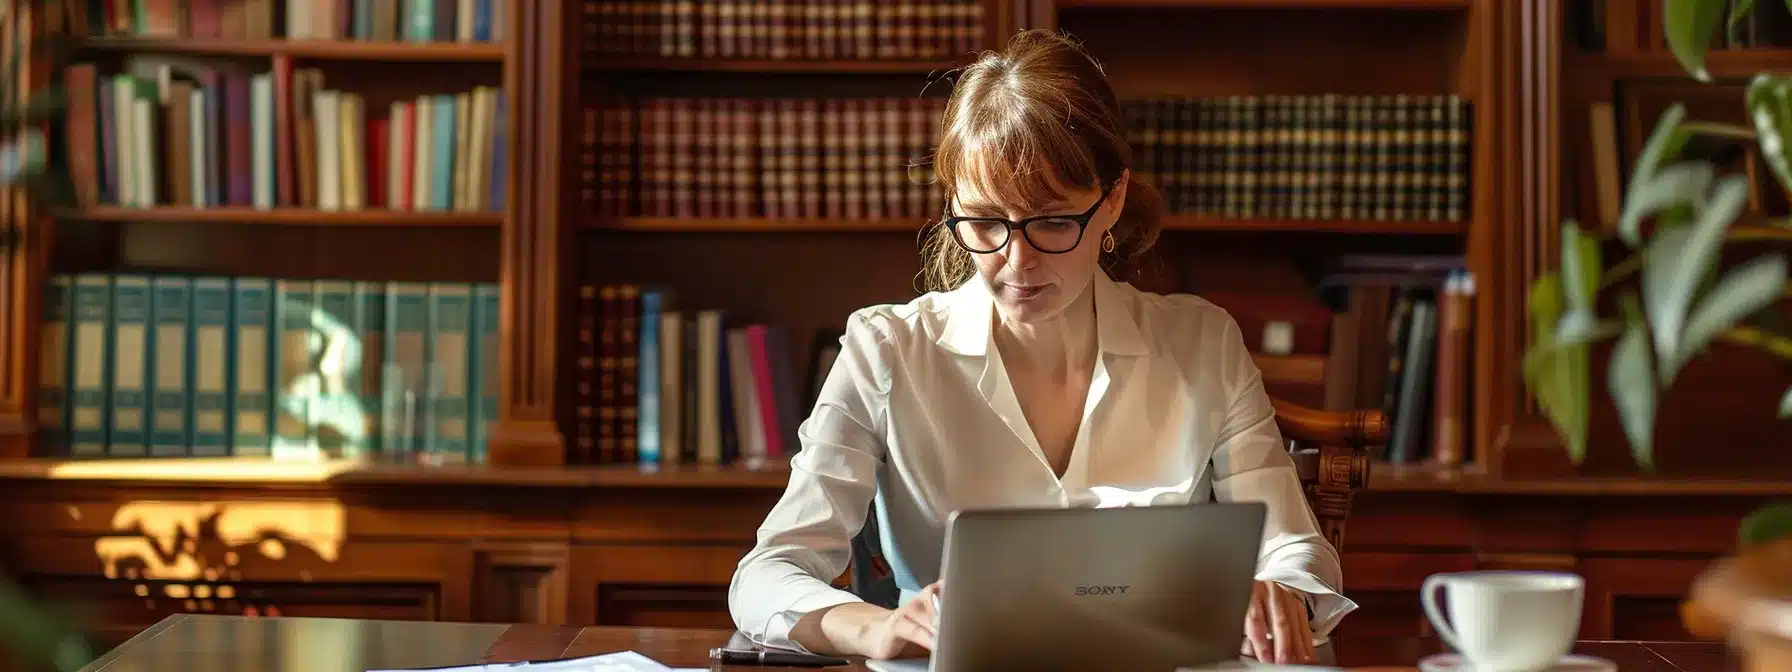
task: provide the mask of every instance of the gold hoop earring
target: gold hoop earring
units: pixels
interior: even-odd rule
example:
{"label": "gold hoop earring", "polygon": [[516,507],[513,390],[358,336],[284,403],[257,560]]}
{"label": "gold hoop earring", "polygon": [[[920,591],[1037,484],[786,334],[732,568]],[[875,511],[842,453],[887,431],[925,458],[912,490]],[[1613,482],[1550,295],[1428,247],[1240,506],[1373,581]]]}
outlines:
{"label": "gold hoop earring", "polygon": [[1106,253],[1113,253],[1116,248],[1117,243],[1111,231],[1105,233],[1101,243],[1101,250]]}

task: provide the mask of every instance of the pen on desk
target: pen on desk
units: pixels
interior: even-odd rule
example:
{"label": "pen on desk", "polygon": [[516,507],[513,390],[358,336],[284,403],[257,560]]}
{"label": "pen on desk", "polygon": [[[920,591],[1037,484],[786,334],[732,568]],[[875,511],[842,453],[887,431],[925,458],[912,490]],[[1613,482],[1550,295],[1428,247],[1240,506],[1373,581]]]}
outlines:
{"label": "pen on desk", "polygon": [[848,665],[850,661],[842,658],[792,651],[744,650],[721,648],[715,648],[710,651],[710,660],[726,665],[769,666],[812,667],[823,667]]}

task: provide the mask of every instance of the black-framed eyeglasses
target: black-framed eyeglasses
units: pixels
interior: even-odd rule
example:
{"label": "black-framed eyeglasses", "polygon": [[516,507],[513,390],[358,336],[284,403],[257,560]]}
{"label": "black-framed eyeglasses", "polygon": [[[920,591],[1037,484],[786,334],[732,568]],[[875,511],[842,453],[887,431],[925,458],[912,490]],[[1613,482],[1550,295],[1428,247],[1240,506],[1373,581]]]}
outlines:
{"label": "black-framed eyeglasses", "polygon": [[1110,187],[1103,189],[1101,197],[1083,213],[1073,215],[1061,214],[1035,216],[1016,221],[998,217],[969,217],[953,216],[949,201],[945,209],[942,225],[949,229],[958,245],[970,252],[978,254],[994,253],[1007,245],[1012,231],[1018,229],[1027,243],[1040,252],[1050,254],[1063,254],[1076,248],[1092,218],[1111,192]]}

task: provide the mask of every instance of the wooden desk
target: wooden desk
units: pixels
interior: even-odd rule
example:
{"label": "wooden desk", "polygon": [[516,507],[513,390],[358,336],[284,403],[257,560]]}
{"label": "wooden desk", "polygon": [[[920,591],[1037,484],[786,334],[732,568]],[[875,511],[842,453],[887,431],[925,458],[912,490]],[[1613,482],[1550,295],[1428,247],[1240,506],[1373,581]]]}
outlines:
{"label": "wooden desk", "polygon": [[[410,668],[583,656],[631,649],[674,668],[708,668],[708,650],[727,643],[733,633],[727,630],[445,623],[440,622],[174,615],[144,631],[85,668],[83,672],[159,672],[167,670],[206,672],[362,672],[371,668]],[[1737,660],[1716,643],[1581,642],[1576,650],[1615,661],[1622,672],[1730,672],[1740,669]],[[1411,671],[1419,658],[1441,650],[1436,641],[1411,638],[1356,638],[1336,641],[1338,659],[1344,666]],[[856,663],[851,669],[862,672],[866,667]]]}

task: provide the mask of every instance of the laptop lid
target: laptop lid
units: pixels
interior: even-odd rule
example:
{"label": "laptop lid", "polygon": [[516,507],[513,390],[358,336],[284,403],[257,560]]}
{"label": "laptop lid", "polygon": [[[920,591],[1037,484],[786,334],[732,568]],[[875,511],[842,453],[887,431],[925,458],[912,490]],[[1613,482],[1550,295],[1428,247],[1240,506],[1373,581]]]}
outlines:
{"label": "laptop lid", "polygon": [[1267,509],[1260,501],[1097,509],[1071,508],[957,511],[949,520],[944,554],[940,620],[930,668],[939,672],[999,669],[1087,669],[1170,670],[1238,660]]}

